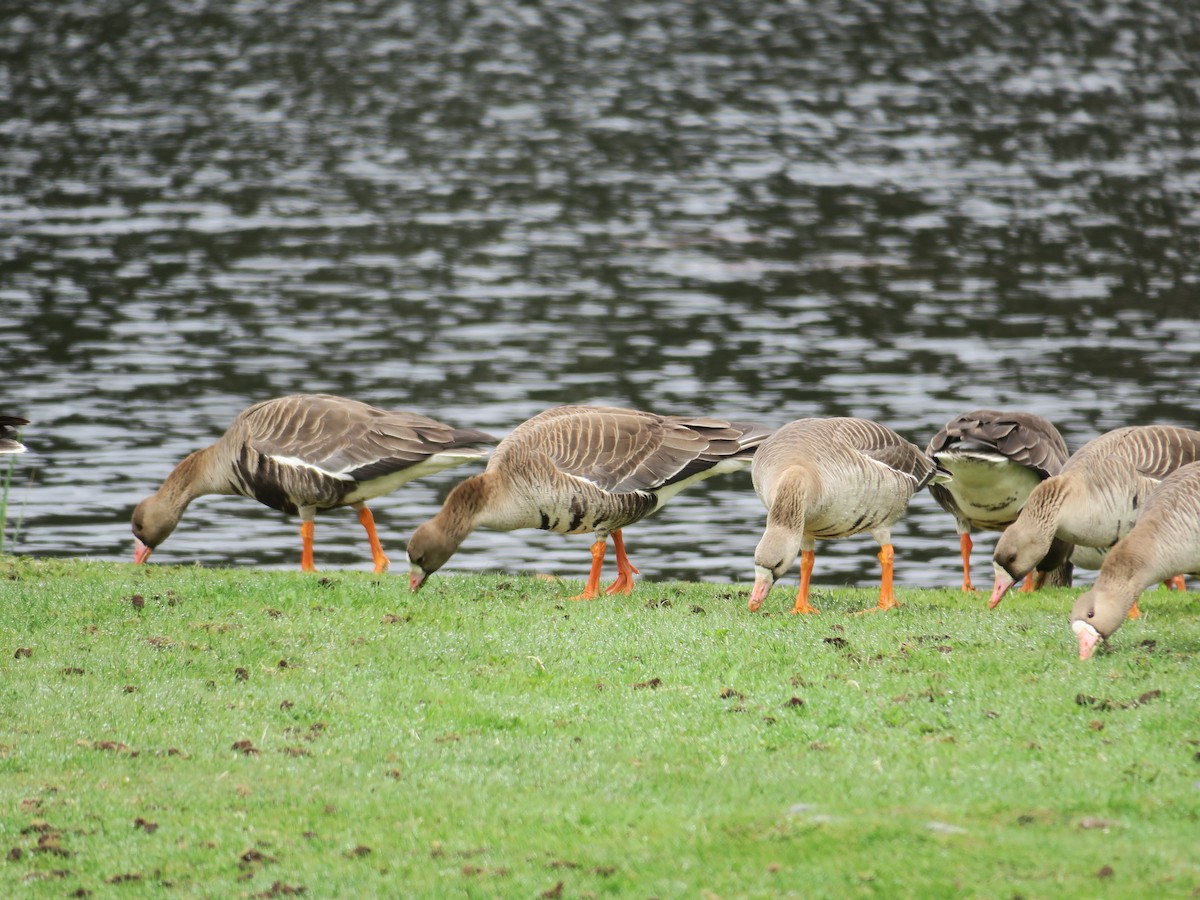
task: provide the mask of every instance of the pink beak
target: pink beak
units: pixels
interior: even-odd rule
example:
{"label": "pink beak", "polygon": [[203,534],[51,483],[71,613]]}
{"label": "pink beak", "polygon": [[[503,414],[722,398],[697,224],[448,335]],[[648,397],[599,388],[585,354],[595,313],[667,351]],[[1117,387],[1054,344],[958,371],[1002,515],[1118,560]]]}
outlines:
{"label": "pink beak", "polygon": [[425,572],[417,566],[413,565],[410,569],[410,591],[414,593],[418,591],[427,577]]}
{"label": "pink beak", "polygon": [[1080,660],[1085,660],[1089,658],[1100,639],[1099,634],[1092,629],[1088,628],[1080,629],[1078,636],[1079,642],[1079,656]]}
{"label": "pink beak", "polygon": [[773,586],[773,581],[760,577],[755,580],[748,605],[750,611],[757,611]]}
{"label": "pink beak", "polygon": [[134,564],[143,564],[151,554],[152,548],[143,543],[141,540],[135,537],[135,541]]}
{"label": "pink beak", "polygon": [[1005,595],[1015,582],[1001,569],[997,565],[993,590],[988,602],[989,609],[994,609],[1001,601]]}

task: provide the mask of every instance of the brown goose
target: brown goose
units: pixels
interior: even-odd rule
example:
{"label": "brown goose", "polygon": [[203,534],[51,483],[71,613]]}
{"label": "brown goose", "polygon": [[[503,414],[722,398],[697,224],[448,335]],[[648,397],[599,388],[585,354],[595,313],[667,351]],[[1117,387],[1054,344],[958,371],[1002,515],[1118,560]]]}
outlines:
{"label": "brown goose", "polygon": [[1129,532],[1144,505],[1160,481],[1177,468],[1200,459],[1200,431],[1164,425],[1122,427],[1094,438],[1068,459],[1060,473],[1045,480],[1033,489],[1015,522],[1000,537],[992,560],[996,579],[988,606],[995,607],[1015,581],[1023,577],[1050,553],[1054,539],[1088,548],[1109,548]]}
{"label": "brown goose", "polygon": [[[973,548],[972,531],[1002,531],[1015,520],[1031,490],[1045,478],[1058,474],[1069,455],[1066,443],[1053,424],[1041,416],[1027,412],[979,409],[955,417],[931,439],[926,453],[952,476],[947,483],[931,483],[928,489],[938,504],[953,515],[959,536],[963,570],[962,590],[975,591],[970,575],[970,556]],[[1060,575],[1058,580],[1069,582],[1069,575]]]}
{"label": "brown goose", "polygon": [[475,430],[454,428],[417,413],[381,410],[360,402],[324,394],[287,396],[258,403],[240,413],[217,443],[191,454],[178,464],[156,492],[139,503],[132,516],[136,563],[141,563],[171,534],[191,500],[207,494],[241,495],[301,518],[302,571],[314,571],[313,556],[314,519],[316,511],[347,505],[356,509],[369,540],[376,573],[384,571],[388,564],[366,501],[393,491],[407,481],[466,462],[483,459],[487,451],[472,445],[495,443],[494,437]]}
{"label": "brown goose", "polygon": [[770,433],[766,427],[706,417],[660,416],[647,412],[611,407],[566,406],[547,410],[521,424],[497,446],[484,472],[468,478],[455,487],[438,513],[414,532],[408,544],[411,589],[417,591],[428,575],[442,567],[470,532],[479,527],[505,531],[531,527],[567,534],[594,533],[591,571],[584,591],[573,600],[596,597],[609,535],[613,537],[618,575],[606,593],[631,592],[636,571],[625,553],[621,529],[651,514],[688,485],[710,476],[746,468],[758,444]]}
{"label": "brown goose", "polygon": [[1121,625],[1141,594],[1148,586],[1182,572],[1200,574],[1200,461],[1180,467],[1166,477],[1148,499],[1140,516],[1130,531],[1106,556],[1093,587],[1078,598],[1071,613],[1071,626],[1078,639],[1080,659],[1087,659],[1100,639],[1107,640]]}
{"label": "brown goose", "polygon": [[0,454],[12,454],[25,452],[27,448],[16,439],[20,427],[29,424],[28,420],[20,417],[0,415]]}
{"label": "brown goose", "polygon": [[756,611],[776,581],[785,575],[799,552],[801,556],[801,581],[792,613],[814,613],[808,595],[817,539],[840,538],[867,531],[881,545],[882,583],[877,609],[885,610],[897,606],[892,586],[894,554],[890,537],[891,526],[901,518],[913,494],[935,477],[936,465],[918,448],[884,425],[858,418],[808,418],[791,422],[764,441],[755,455],[752,472],[755,489],[768,511],[766,529],[755,551],[755,581],[748,608]]}

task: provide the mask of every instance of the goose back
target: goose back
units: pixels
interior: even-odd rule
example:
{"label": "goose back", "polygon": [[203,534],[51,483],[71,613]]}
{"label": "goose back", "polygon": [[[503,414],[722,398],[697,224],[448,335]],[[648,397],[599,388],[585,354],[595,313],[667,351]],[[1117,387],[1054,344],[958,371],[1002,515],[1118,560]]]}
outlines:
{"label": "goose back", "polygon": [[1028,412],[981,409],[958,415],[934,436],[925,452],[953,475],[948,483],[931,483],[929,489],[936,502],[954,516],[960,533],[976,530],[1001,530],[1015,520],[1030,492],[1041,481],[1060,472],[1068,458],[1068,448],[1058,429],[1044,417]]}
{"label": "goose back", "polygon": [[455,428],[418,413],[382,410],[360,402],[325,394],[285,396],[253,405],[241,413],[214,447],[218,459],[211,465],[228,476],[223,492],[251,497],[268,506],[294,515],[302,507],[321,509],[356,503],[391,492],[407,481],[486,454],[486,450],[474,445],[493,443],[495,439],[480,431]]}
{"label": "goose back", "polygon": [[708,417],[662,416],[647,412],[613,407],[569,406],[550,409],[520,424],[495,450],[486,471],[499,488],[493,492],[479,524],[500,530],[531,527],[566,533],[610,533],[648,515],[689,484],[701,478],[747,466],[760,442],[771,432],[763,426]]}
{"label": "goose back", "polygon": [[20,427],[29,424],[29,420],[15,416],[0,415],[0,453],[7,454],[24,453],[27,448],[16,439]]}
{"label": "goose back", "polygon": [[[769,512],[781,504],[792,504],[788,495],[804,484],[803,528],[807,537],[832,538],[889,527],[900,518],[913,494],[931,480],[936,469],[932,461],[918,448],[887,427],[868,420],[849,417],[799,419],[780,428],[757,449],[752,468],[754,487]],[[805,472],[802,483],[796,473]]]}

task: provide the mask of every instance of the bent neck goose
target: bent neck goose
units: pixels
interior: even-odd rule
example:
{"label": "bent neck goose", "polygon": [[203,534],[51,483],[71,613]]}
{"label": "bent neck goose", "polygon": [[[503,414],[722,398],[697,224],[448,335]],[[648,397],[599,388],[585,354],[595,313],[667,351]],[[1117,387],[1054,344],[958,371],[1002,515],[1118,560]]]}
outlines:
{"label": "bent neck goose", "polygon": [[1098,641],[1110,638],[1135,606],[1140,595],[1148,586],[1181,572],[1200,574],[1200,461],[1180,467],[1165,478],[1148,500],[1139,519],[1129,532],[1106,556],[1093,587],[1078,598],[1071,612],[1071,628],[1079,640],[1079,659],[1088,659]]}
{"label": "bent neck goose", "polygon": [[894,555],[890,535],[891,526],[901,518],[912,495],[935,476],[936,466],[919,448],[881,424],[859,418],[805,418],[783,426],[759,447],[752,466],[754,488],[768,510],[766,529],[755,551],[755,580],[748,609],[757,610],[777,580],[784,576],[797,556],[801,554],[801,582],[792,613],[815,613],[808,598],[816,541],[869,532],[881,547],[882,583],[877,609],[884,610],[897,606],[892,585]]}
{"label": "bent neck goose", "polygon": [[[972,531],[1002,531],[1016,519],[1030,492],[1043,480],[1060,472],[1069,455],[1067,445],[1059,432],[1049,420],[1029,412],[980,409],[962,414],[949,421],[930,441],[926,453],[952,476],[947,483],[930,483],[929,491],[939,505],[953,516],[959,536],[963,571],[962,590],[970,592],[975,590],[970,577],[970,556],[973,548]],[[1063,580],[1070,577],[1064,573],[1057,578]]]}
{"label": "bent neck goose", "polygon": [[136,563],[141,563],[171,534],[191,500],[209,494],[240,495],[254,499],[271,508],[301,516],[302,571],[315,571],[313,560],[315,511],[348,505],[356,509],[369,541],[376,573],[386,570],[388,564],[366,501],[391,492],[407,481],[459,464],[482,459],[487,451],[473,445],[496,443],[493,437],[480,431],[456,428],[416,413],[382,410],[354,400],[323,394],[285,396],[255,404],[239,414],[219,441],[186,457],[172,471],[156,492],[139,503],[132,516]]}
{"label": "bent neck goose", "polygon": [[28,420],[20,417],[0,415],[0,454],[13,454],[25,452],[27,448],[16,439],[19,432],[20,427],[29,424]]}
{"label": "bent neck goose", "polygon": [[1093,439],[1068,459],[1059,475],[1048,478],[1032,490],[1016,521],[1000,536],[993,558],[995,581],[989,605],[994,608],[1015,581],[1023,577],[1049,554],[1055,537],[1068,544],[1097,548],[1111,547],[1130,531],[1145,503],[1161,480],[1179,467],[1200,459],[1200,431],[1162,425],[1122,427]]}
{"label": "bent neck goose", "polygon": [[417,591],[428,576],[443,566],[469,534],[478,527],[504,531],[531,527],[567,534],[594,533],[591,571],[584,591],[573,600],[596,597],[609,535],[613,536],[618,574],[606,593],[631,592],[636,571],[625,553],[621,529],[651,514],[688,485],[711,476],[746,468],[758,444],[770,433],[764,426],[706,417],[661,416],[641,411],[610,407],[566,406],[547,410],[519,425],[495,450],[484,472],[464,480],[452,490],[440,511],[415,531],[408,543],[411,589]]}

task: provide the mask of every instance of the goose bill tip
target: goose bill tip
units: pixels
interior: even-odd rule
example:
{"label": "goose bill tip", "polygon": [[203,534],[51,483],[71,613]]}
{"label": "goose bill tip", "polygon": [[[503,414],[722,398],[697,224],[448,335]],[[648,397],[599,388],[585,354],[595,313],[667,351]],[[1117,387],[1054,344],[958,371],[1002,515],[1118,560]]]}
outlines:
{"label": "goose bill tip", "polygon": [[760,574],[756,576],[753,588],[749,600],[748,605],[749,611],[757,611],[773,586],[773,580]]}
{"label": "goose bill tip", "polygon": [[134,563],[139,565],[145,563],[153,549],[139,539],[135,538]]}
{"label": "goose bill tip", "polygon": [[1005,595],[1016,581],[998,564],[994,564],[995,578],[992,593],[989,599],[988,604],[989,609],[994,609],[1001,601]]}
{"label": "goose bill tip", "polygon": [[1072,626],[1078,638],[1079,652],[1079,660],[1089,659],[1100,639],[1100,635],[1094,627],[1082,621],[1075,621]]}
{"label": "goose bill tip", "polygon": [[410,591],[417,593],[427,577],[425,572],[417,566],[411,566],[409,576]]}

